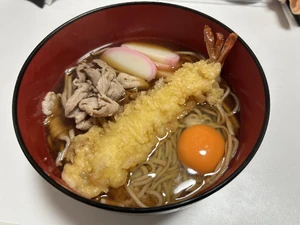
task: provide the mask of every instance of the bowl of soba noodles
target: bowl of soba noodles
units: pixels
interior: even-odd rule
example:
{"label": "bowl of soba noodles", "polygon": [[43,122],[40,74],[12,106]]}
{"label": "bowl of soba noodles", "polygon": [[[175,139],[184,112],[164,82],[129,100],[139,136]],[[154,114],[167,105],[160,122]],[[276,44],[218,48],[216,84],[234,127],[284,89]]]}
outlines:
{"label": "bowl of soba noodles", "polygon": [[26,157],[39,174],[62,193],[82,202],[102,209],[130,213],[170,212],[204,199],[219,190],[235,178],[249,163],[259,148],[267,128],[270,106],[268,85],[261,65],[247,44],[234,31],[215,19],[195,10],[172,4],[149,2],[140,2],[113,5],[92,10],[66,22],[51,33],[34,49],[22,67],[16,83],[13,99],[13,120],[17,139]]}

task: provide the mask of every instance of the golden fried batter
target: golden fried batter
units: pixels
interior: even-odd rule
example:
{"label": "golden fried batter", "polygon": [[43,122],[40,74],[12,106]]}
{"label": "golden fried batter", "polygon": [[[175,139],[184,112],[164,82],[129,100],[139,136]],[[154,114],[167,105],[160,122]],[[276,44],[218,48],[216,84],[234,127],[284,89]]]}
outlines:
{"label": "golden fried batter", "polygon": [[210,63],[207,61],[200,61],[195,63],[185,63],[182,68],[178,70],[171,76],[169,81],[160,88],[156,87],[147,94],[139,96],[135,101],[130,103],[126,106],[125,110],[117,119],[116,123],[111,123],[105,128],[93,127],[86,133],[75,137],[72,142],[69,152],[73,153],[71,162],[65,165],[62,173],[62,177],[65,182],[80,195],[88,198],[92,198],[104,192],[107,192],[109,188],[117,188],[125,184],[128,176],[129,170],[139,164],[144,162],[158,140],[157,136],[161,137],[165,135],[168,124],[176,120],[179,115],[184,111],[184,106],[189,97],[193,96],[198,97],[202,95],[206,96],[209,103],[214,105],[219,100],[223,93],[215,79],[220,75],[221,67],[220,63]]}

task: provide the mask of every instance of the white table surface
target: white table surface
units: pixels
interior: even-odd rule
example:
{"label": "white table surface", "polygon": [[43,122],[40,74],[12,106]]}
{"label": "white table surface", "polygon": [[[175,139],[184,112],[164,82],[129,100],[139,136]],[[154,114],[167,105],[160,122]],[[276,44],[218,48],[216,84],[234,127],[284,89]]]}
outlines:
{"label": "white table surface", "polygon": [[122,2],[117,0],[58,0],[50,6],[45,6],[42,10],[26,0],[0,0],[0,74],[1,78],[0,99],[0,141],[1,145],[0,154],[0,220],[17,224],[28,225],[69,225],[128,224],[132,225],[143,224],[167,225],[198,224],[220,225],[235,224],[267,224],[272,225],[276,224],[293,225],[300,224],[300,159],[299,133],[300,117],[299,91],[300,83],[300,28],[289,23],[285,16],[279,3],[275,0],[270,4],[251,4],[247,5],[217,1],[185,0],[172,2],[199,10],[218,19],[230,27],[246,41],[255,53],[262,65],[269,83],[271,98],[271,114],[268,130],[261,146],[254,158],[242,173],[228,185],[216,193],[202,201],[184,210],[172,214],[156,216],[144,216],[128,215],[110,212],[91,207],[62,194],[45,181],[32,167],[23,154],[17,142],[13,128],[11,112],[12,94],[16,79],[23,63],[35,46],[49,33],[64,22],[79,14],[91,9],[113,3]]}

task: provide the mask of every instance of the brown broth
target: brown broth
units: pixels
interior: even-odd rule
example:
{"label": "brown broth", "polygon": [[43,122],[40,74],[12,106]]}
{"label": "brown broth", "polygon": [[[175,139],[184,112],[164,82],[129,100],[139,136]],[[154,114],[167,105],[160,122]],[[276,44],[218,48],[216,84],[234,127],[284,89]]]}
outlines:
{"label": "brown broth", "polygon": [[[104,202],[108,204],[127,207],[138,207],[138,205],[132,200],[130,196],[127,192],[124,185],[122,187],[115,189],[111,188],[108,193],[102,194],[94,198],[95,201],[100,202]],[[64,142],[58,139],[51,136],[51,127],[49,126],[51,123],[51,118],[49,118],[49,123],[45,125],[49,151],[52,158],[55,161],[59,151],[63,150]],[[60,124],[64,125],[66,129],[74,129],[76,135],[84,132],[76,129],[73,119],[69,119],[64,116],[64,111],[60,102],[60,107],[57,108],[57,112],[53,112],[58,115],[57,119],[60,120]],[[126,95],[124,99],[119,105],[124,105],[135,99],[140,92],[135,89],[131,90],[126,90]],[[176,50],[187,50],[187,48],[173,43],[167,43],[163,41],[151,40],[152,43],[159,44],[171,49]],[[97,52],[100,48],[95,49],[97,50],[92,51],[79,59],[81,60],[85,60],[89,62],[94,59],[99,58],[101,54],[95,54],[92,52]],[[157,200],[150,196],[146,195],[142,197],[142,201],[148,206],[156,206]],[[228,107],[228,111],[232,110],[235,106],[235,101],[230,95],[224,102]],[[238,134],[239,129],[239,112],[230,118],[234,123],[238,125],[234,127],[235,132]],[[54,88],[55,93],[62,93],[64,84],[63,80],[56,86]],[[193,192],[191,191],[183,191],[178,197],[177,201],[181,201],[185,199],[185,195],[189,195]],[[183,63],[190,60],[196,60],[192,57],[181,57],[180,63]],[[205,177],[198,175],[190,175],[192,179],[196,176],[199,181]],[[155,79],[150,83],[152,88],[157,80],[158,79]],[[222,80],[221,85],[228,85],[225,80]],[[171,204],[175,202],[170,202],[166,201],[165,204]],[[182,166],[181,167],[182,171],[187,169]],[[114,121],[113,116],[108,120]],[[170,72],[174,71],[178,68],[173,68]],[[108,47],[119,45],[117,44],[113,44]],[[63,165],[58,168],[62,171]],[[73,66],[80,62],[75,62]],[[101,122],[98,124],[101,125]]]}

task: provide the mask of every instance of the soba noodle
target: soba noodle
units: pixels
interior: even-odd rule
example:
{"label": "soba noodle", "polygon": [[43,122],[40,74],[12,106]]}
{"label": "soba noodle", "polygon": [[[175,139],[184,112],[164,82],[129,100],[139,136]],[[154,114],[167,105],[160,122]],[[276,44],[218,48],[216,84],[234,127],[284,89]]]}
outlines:
{"label": "soba noodle", "polygon": [[[160,142],[153,153],[146,162],[141,165],[130,174],[129,181],[126,189],[133,200],[140,207],[148,207],[143,201],[146,196],[156,198],[156,205],[158,206],[182,200],[197,192],[199,189],[203,190],[210,187],[224,172],[228,166],[230,161],[234,156],[237,150],[239,142],[235,135],[235,130],[239,127],[237,120],[233,115],[239,110],[239,103],[234,93],[231,92],[229,87],[225,86],[226,90],[222,98],[222,102],[216,107],[209,107],[204,105],[200,105],[194,108],[189,114],[179,121],[179,127],[175,132],[170,134]],[[203,176],[195,175],[197,172],[184,168],[179,162],[176,151],[178,138],[184,129],[197,124],[203,124],[217,129],[224,137],[226,141],[225,155],[213,173],[207,174]],[[234,109],[228,112],[229,108],[224,101],[229,95],[233,96],[235,103]]]}
{"label": "soba noodle", "polygon": [[[160,206],[177,202],[188,198],[210,187],[217,181],[227,168],[231,160],[236,153],[239,143],[236,137],[239,128],[239,124],[236,115],[239,110],[239,102],[237,97],[225,82],[219,80],[224,92],[220,103],[213,107],[205,103],[206,98],[192,99],[186,103],[186,112],[179,117],[177,129],[173,129],[162,138],[158,138],[158,142],[146,161],[134,169],[130,174],[128,178],[127,184],[122,187],[122,193],[126,196],[119,199],[109,196],[109,193],[100,195],[93,199],[103,203],[121,206],[140,207]],[[182,132],[187,128],[199,124],[203,124],[218,130],[224,138],[225,142],[225,153],[223,158],[216,168],[214,172],[201,175],[191,169],[185,167],[181,164],[177,154],[177,142]],[[62,106],[65,107],[67,101],[74,92],[72,80],[76,72],[77,66],[69,68],[65,73],[64,91],[57,95],[56,108],[52,110],[53,116],[47,118],[45,125],[48,127],[48,143],[51,150],[55,152],[56,166],[64,166],[66,154],[70,143],[78,131],[74,124],[66,126],[62,122],[64,118]],[[205,58],[198,53],[187,51],[176,51],[182,63],[187,62],[195,62]],[[80,58],[77,63],[88,62],[99,57],[108,47],[97,49]],[[142,93],[138,88],[134,88],[126,90],[123,105],[133,100]],[[113,116],[109,118],[105,118],[98,119],[96,125],[103,126],[110,120],[114,120]],[[159,82],[168,82],[166,78],[155,81]],[[120,72],[114,69],[114,72],[119,73]],[[59,149],[54,149],[59,145]]]}

